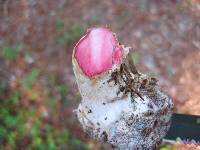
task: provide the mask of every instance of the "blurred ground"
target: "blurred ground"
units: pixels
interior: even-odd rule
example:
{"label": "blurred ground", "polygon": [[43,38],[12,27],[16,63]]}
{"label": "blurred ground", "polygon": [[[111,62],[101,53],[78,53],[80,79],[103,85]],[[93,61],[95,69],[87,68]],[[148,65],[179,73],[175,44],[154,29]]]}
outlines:
{"label": "blurred ground", "polygon": [[143,72],[158,77],[159,83],[162,87],[173,99],[176,105],[176,112],[200,115],[200,4],[200,0],[133,0],[135,1],[128,0],[124,1],[116,0],[107,1],[89,0],[42,0],[38,1],[34,0],[0,0],[0,112],[0,149],[65,149],[69,150],[88,149],[106,149],[92,141],[83,133],[78,121],[72,112],[77,106],[80,101],[80,96],[78,92],[71,66],[71,57],[73,46],[84,33],[86,29],[95,26],[110,26],[124,45],[133,47],[133,52],[132,56],[139,69]]}

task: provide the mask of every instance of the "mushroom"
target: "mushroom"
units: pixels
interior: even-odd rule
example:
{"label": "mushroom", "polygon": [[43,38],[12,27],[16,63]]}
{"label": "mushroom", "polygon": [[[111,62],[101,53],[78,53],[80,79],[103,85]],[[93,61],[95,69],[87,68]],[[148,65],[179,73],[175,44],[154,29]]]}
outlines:
{"label": "mushroom", "polygon": [[117,37],[108,27],[97,27],[89,30],[79,41],[75,46],[73,51],[72,58],[73,69],[82,99],[81,102],[75,112],[76,112],[78,119],[82,125],[84,131],[91,137],[111,144],[116,149],[123,150],[142,149],[146,149],[150,150],[155,148],[166,134],[170,126],[170,122],[173,111],[173,102],[167,95],[160,90],[157,84],[157,79],[149,76],[138,71],[133,64],[128,61],[128,55],[130,47],[126,47],[123,45],[119,44]]}

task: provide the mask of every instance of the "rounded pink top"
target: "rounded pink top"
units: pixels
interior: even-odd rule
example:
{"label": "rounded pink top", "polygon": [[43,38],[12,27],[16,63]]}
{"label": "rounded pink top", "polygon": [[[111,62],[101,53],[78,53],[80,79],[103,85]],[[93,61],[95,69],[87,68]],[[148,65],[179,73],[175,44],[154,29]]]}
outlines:
{"label": "rounded pink top", "polygon": [[121,64],[122,62],[123,55],[122,48],[120,47],[118,42],[115,36],[108,28],[104,28],[100,27],[101,28],[94,28],[90,30],[89,31],[76,45],[75,48],[75,57],[80,67],[84,73],[86,75],[90,78],[95,78],[95,76],[107,71],[111,69],[113,64]]}

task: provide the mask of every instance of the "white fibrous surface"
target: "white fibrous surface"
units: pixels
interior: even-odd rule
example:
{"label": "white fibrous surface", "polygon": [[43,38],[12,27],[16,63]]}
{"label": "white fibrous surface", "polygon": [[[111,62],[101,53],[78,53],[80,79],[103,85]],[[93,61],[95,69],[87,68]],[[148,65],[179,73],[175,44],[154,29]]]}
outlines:
{"label": "white fibrous surface", "polygon": [[[72,58],[73,68],[76,78],[82,100],[75,112],[76,112],[78,119],[82,125],[85,132],[91,137],[106,142],[110,143],[115,149],[124,150],[132,150],[136,149],[143,150],[149,150],[153,149],[160,143],[162,139],[166,134],[170,126],[170,122],[171,116],[173,112],[173,105],[172,101],[169,97],[159,90],[156,84],[151,87],[151,83],[149,81],[149,86],[144,87],[140,86],[141,88],[141,96],[128,92],[124,94],[124,92],[119,92],[120,86],[126,86],[127,82],[126,84],[120,77],[118,82],[111,80],[113,72],[120,71],[120,64],[113,65],[112,69],[108,70],[108,71],[101,74],[94,78],[88,78],[83,72],[78,64],[76,59],[73,54]],[[139,82],[147,79],[150,81],[148,76],[140,73],[137,76],[131,73],[133,81],[139,79],[138,84]],[[124,58],[128,50],[124,47]]]}

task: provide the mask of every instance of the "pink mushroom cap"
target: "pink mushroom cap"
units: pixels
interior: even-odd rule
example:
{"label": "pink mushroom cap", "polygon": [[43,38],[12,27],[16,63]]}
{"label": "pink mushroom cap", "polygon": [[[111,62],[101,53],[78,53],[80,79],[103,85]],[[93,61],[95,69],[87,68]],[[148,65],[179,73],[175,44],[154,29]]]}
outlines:
{"label": "pink mushroom cap", "polygon": [[90,78],[95,78],[96,76],[108,71],[108,70],[112,69],[113,64],[120,64],[122,63],[123,55],[123,48],[120,46],[118,41],[115,35],[107,28],[99,27],[101,28],[93,28],[87,32],[87,33],[77,44],[76,43],[74,56],[84,74]]}

